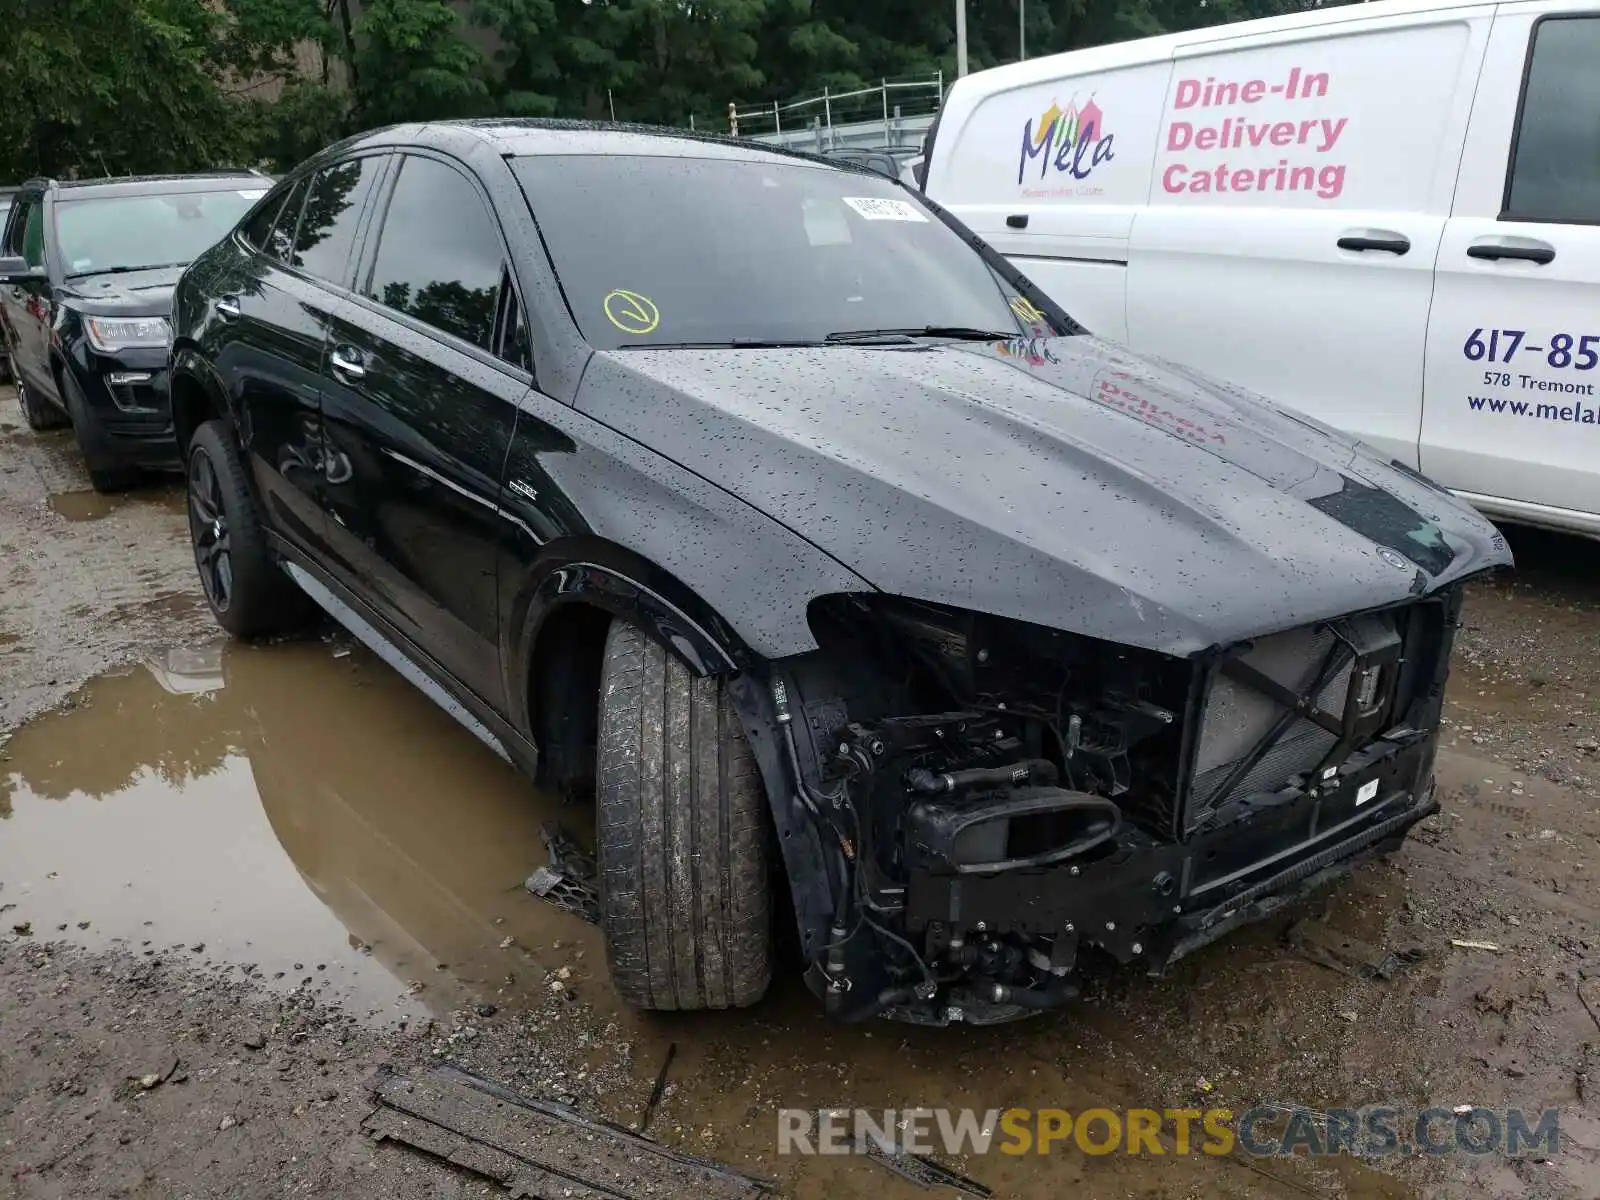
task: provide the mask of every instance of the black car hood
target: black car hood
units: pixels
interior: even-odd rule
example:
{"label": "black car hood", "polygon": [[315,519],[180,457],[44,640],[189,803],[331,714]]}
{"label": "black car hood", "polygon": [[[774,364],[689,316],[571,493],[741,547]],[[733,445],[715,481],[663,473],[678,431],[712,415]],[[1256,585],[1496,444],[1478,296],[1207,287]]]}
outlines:
{"label": "black car hood", "polygon": [[184,269],[181,265],[145,269],[136,271],[76,276],[65,279],[60,296],[78,310],[95,315],[118,316],[165,316],[170,314],[174,288]]}
{"label": "black car hood", "polygon": [[584,379],[578,407],[723,487],[800,535],[882,590],[1180,655],[1404,599],[1511,559],[1500,534],[1471,508],[1350,439],[1241,391],[1087,336],[1042,340],[907,347],[617,351],[597,354]]}

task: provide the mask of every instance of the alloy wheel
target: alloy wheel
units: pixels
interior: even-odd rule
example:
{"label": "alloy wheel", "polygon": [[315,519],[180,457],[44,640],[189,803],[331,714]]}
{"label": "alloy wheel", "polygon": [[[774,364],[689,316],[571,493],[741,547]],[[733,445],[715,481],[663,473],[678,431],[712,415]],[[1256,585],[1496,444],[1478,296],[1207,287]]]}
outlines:
{"label": "alloy wheel", "polygon": [[188,514],[195,557],[204,591],[213,608],[219,613],[227,610],[233,596],[233,581],[231,543],[220,482],[210,457],[201,448],[192,457],[188,493]]}

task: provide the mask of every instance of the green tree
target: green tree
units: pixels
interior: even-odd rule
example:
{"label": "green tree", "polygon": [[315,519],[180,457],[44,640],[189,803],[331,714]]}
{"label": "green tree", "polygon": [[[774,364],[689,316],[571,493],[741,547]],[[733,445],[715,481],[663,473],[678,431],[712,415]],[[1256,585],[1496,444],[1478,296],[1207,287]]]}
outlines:
{"label": "green tree", "polygon": [[461,19],[450,0],[369,0],[353,23],[356,113],[361,124],[371,126],[416,119],[441,119],[482,114],[489,111],[488,73],[481,53],[462,38]]}

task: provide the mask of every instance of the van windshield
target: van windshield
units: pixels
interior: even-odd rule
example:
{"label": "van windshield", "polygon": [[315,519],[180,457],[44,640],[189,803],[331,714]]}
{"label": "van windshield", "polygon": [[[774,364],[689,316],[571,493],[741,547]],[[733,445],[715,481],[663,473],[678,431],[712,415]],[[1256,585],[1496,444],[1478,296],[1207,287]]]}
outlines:
{"label": "van windshield", "polygon": [[538,155],[512,162],[548,248],[568,303],[586,339],[603,349],[687,345],[811,344],[873,335],[1035,337],[1067,332],[1012,286],[914,194],[876,175],[807,163],[647,156]]}
{"label": "van windshield", "polygon": [[243,180],[240,189],[169,192],[59,200],[55,208],[55,223],[63,270],[68,276],[173,265],[185,265],[228,233],[266,190],[265,186],[248,186],[255,181]]}

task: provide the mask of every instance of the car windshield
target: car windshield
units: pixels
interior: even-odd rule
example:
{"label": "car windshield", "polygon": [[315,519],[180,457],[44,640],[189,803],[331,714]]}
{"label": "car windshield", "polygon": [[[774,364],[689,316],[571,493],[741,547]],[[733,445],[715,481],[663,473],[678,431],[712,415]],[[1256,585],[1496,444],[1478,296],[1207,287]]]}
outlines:
{"label": "car windshield", "polygon": [[912,193],[877,175],[795,162],[620,155],[586,156],[548,155],[512,160],[574,316],[587,340],[604,349],[682,345],[760,345],[941,336],[1037,337],[1076,330],[1056,325]]}
{"label": "car windshield", "polygon": [[239,189],[178,191],[59,200],[55,207],[56,234],[64,274],[77,275],[188,263],[228,233],[266,190],[265,186],[251,186],[252,181],[243,178]]}

